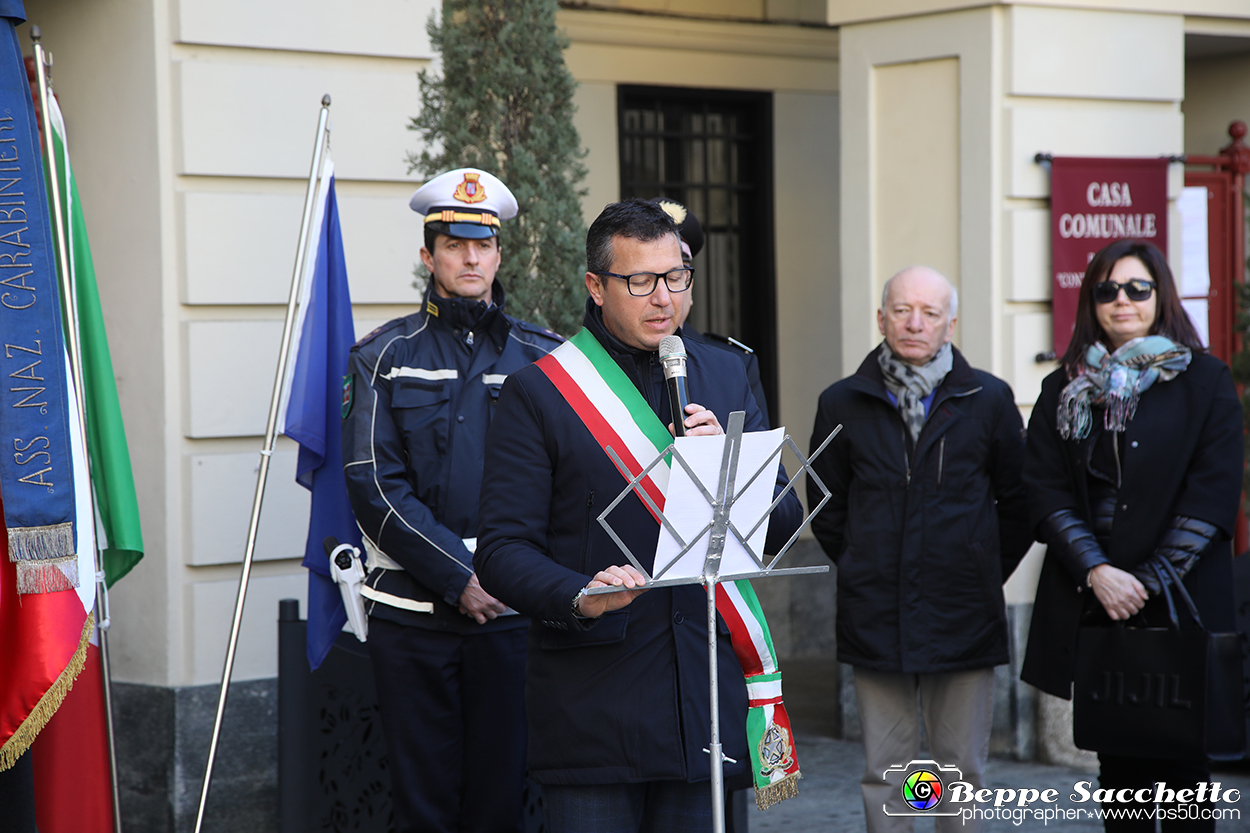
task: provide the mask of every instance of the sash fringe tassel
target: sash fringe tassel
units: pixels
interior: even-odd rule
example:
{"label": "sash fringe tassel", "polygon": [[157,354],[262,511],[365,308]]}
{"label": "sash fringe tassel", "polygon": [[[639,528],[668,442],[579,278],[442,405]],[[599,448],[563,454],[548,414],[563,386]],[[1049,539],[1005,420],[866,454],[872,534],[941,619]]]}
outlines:
{"label": "sash fringe tassel", "polygon": [[76,589],[79,585],[78,565],[75,549],[73,524],[68,522],[48,526],[15,528],[8,529],[10,561],[17,567],[17,593],[22,594],[37,594]]}
{"label": "sash fringe tassel", "polygon": [[39,733],[55,713],[71,689],[75,680],[85,665],[87,646],[95,625],[94,612],[88,614],[80,638],[78,647],[64,670],[48,689],[14,733],[0,748],[0,772],[11,768],[32,744]]}
{"label": "sash fringe tassel", "polygon": [[755,796],[757,808],[762,811],[786,799],[796,797],[798,793],[797,781],[802,777],[800,772],[796,772],[762,789],[756,787]]}
{"label": "sash fringe tassel", "polygon": [[9,558],[15,564],[26,562],[42,562],[65,557],[73,557],[75,553],[74,531],[72,523],[66,522],[49,526],[8,528]]}
{"label": "sash fringe tassel", "polygon": [[17,563],[17,593],[22,594],[36,594],[57,592],[76,589],[79,585],[79,575],[77,557],[70,557],[49,562],[35,563],[21,562]]}

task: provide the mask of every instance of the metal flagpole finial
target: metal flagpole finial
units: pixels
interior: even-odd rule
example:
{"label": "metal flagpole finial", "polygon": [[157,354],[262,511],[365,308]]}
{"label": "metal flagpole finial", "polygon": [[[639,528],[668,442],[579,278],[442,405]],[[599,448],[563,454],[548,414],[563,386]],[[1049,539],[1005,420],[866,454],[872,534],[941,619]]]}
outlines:
{"label": "metal flagpole finial", "polygon": [[324,94],[321,100],[322,107],[329,107],[331,104],[331,97],[329,93]]}
{"label": "metal flagpole finial", "polygon": [[38,25],[32,25],[30,29],[30,37],[32,41],[37,42],[41,39],[41,31]]}

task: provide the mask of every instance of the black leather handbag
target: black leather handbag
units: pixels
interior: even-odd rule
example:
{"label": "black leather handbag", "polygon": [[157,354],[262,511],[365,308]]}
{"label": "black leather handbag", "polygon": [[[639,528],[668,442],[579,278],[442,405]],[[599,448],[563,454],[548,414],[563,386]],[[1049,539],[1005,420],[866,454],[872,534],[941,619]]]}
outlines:
{"label": "black leather handbag", "polygon": [[[1170,563],[1159,573],[1172,627],[1139,627],[1118,623],[1108,626],[1083,626],[1079,630],[1074,685],[1074,739],[1076,747],[1115,755],[1175,759],[1238,759],[1245,749],[1245,715],[1240,638],[1238,633],[1211,633],[1202,626],[1195,604]],[[1172,596],[1173,590],[1185,603],[1194,626],[1181,628]]]}

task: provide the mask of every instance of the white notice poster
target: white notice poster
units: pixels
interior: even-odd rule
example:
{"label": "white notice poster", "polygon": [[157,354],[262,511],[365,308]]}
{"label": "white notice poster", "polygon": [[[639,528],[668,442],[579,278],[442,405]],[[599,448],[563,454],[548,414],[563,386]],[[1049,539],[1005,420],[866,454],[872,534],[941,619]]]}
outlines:
{"label": "white notice poster", "polygon": [[[661,529],[652,573],[655,579],[688,578],[702,575],[710,536],[705,529],[712,521],[712,506],[683,467],[674,458],[664,504],[664,515],[686,542],[697,541],[685,555],[677,558],[682,548],[665,527]],[[675,440],[676,449],[714,500],[717,491],[726,437],[682,437]],[[731,507],[730,518],[735,528],[745,536],[765,514],[772,501],[779,459],[775,457]],[[743,433],[734,491],[740,493],[751,477],[781,445],[786,435],[783,427],[764,432]],[[733,533],[728,532],[719,570],[720,576],[759,572],[763,569],[746,551]],[[749,539],[751,550],[761,558],[768,525],[766,520]]]}
{"label": "white notice poster", "polygon": [[1197,332],[1204,347],[1210,347],[1209,319],[1209,309],[1208,300],[1204,298],[1197,298],[1193,299],[1182,299],[1181,303],[1183,308],[1188,315]]}
{"label": "white notice poster", "polygon": [[1205,297],[1209,294],[1210,284],[1208,254],[1209,249],[1208,226],[1208,189],[1204,186],[1184,187],[1177,205],[1182,219],[1182,265],[1180,287],[1182,298]]}

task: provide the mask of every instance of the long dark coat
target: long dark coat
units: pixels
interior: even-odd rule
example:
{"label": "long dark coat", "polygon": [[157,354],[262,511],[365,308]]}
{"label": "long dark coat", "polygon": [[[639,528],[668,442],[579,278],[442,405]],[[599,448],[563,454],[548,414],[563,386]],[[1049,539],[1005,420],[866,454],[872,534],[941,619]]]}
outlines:
{"label": "long dark coat", "polygon": [[[627,484],[579,417],[539,367],[531,366],[513,373],[504,384],[487,442],[475,566],[483,589],[531,618],[526,689],[530,772],[539,783],[596,784],[670,780],[696,781],[710,778],[708,754],[710,718],[706,591],[699,585],[652,589],[586,628],[571,613],[572,598],[601,569],[629,562],[596,520]],[[723,427],[731,411],[744,410],[746,431],[764,427],[739,359],[725,351],[692,340],[687,342],[689,399],[713,411]],[[747,774],[746,693],[741,666],[733,652],[723,620],[719,620],[718,667],[720,734],[725,754],[738,762],[725,764],[726,779]],[[587,324],[642,393],[658,417],[668,423],[667,399],[657,354],[630,351],[606,333],[596,307],[587,311]],[[660,528],[639,500],[629,496],[609,517],[609,522],[649,570]],[[771,515],[765,551],[776,552],[802,520],[802,505],[792,491]],[[779,469],[774,493],[785,487],[785,473]]]}
{"label": "long dark coat", "polygon": [[[813,450],[839,422],[845,427],[813,465],[833,496],[811,525],[826,554],[837,564],[837,636],[839,661],[874,670],[914,673],[936,673],[989,667],[1009,661],[1005,609],[1001,586],[1031,544],[1020,474],[1023,448],[1022,422],[1009,385],[991,374],[972,368],[956,349],[952,369],[936,390],[929,415],[915,445],[886,390],[877,358],[879,348],[867,357],[855,374],[832,385],[821,395],[811,443]],[[821,494],[809,479],[809,506],[815,506]]]}
{"label": "long dark coat", "polygon": [[[1191,517],[1216,525],[1223,535],[1210,546],[1184,580],[1209,630],[1234,630],[1230,543],[1240,498],[1243,463],[1243,415],[1227,364],[1207,354],[1195,354],[1188,369],[1169,382],[1157,382],[1144,393],[1125,431],[1121,482],[1107,556],[1113,565],[1127,570],[1149,556],[1176,514]],[[1064,441],[1055,427],[1059,395],[1069,379],[1062,368],[1047,376],[1029,422],[1025,468],[1030,518],[1034,528],[1055,510],[1072,509],[1089,523],[1090,515],[1086,469],[1101,424],[1098,418],[1089,438],[1081,441]],[[1084,587],[1084,576],[1070,575],[1054,552],[1047,552],[1039,582],[1021,679],[1047,692],[1070,699],[1080,616],[1092,592]]]}

